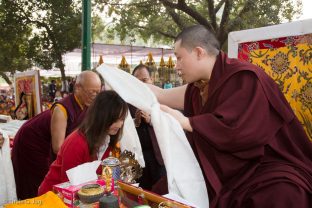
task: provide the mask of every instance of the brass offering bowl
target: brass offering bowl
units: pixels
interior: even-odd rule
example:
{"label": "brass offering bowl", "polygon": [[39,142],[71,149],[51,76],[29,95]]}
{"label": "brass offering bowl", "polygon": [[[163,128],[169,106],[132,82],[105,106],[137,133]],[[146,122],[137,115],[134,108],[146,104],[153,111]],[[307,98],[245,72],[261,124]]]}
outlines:
{"label": "brass offering bowl", "polygon": [[89,184],[81,187],[81,188],[77,193],[80,200],[83,203],[89,204],[92,203],[99,201],[99,200],[104,194],[104,188],[102,187],[98,184]]}

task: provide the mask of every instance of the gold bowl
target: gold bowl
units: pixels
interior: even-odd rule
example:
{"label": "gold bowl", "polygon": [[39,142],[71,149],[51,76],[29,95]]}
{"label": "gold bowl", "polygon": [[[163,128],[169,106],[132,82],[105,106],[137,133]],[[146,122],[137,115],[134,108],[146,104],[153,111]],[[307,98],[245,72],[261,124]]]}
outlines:
{"label": "gold bowl", "polygon": [[93,203],[99,201],[99,200],[104,194],[104,188],[102,187],[98,184],[89,184],[81,187],[77,194],[81,202],[86,203]]}

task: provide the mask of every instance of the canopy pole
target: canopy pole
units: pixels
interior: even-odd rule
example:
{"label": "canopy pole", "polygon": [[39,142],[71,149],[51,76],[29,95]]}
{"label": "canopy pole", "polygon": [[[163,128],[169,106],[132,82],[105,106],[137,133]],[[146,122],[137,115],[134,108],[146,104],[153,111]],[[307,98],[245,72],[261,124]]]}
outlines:
{"label": "canopy pole", "polygon": [[83,8],[82,6],[83,11],[82,24],[83,25],[82,30],[82,71],[89,70],[91,69],[91,0],[83,0]]}

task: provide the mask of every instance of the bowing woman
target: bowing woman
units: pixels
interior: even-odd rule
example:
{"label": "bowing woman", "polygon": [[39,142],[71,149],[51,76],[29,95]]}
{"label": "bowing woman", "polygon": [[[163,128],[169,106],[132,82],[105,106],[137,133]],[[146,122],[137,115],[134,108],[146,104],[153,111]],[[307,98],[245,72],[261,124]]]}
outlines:
{"label": "bowing woman", "polygon": [[[52,164],[48,172],[40,186],[38,191],[38,195],[41,195],[51,190],[52,190],[53,185],[68,181],[66,171],[79,165],[88,162],[96,160],[102,160],[110,155],[110,153],[114,148],[121,137],[124,123],[128,110],[127,104],[115,91],[102,91],[97,96],[93,104],[89,108],[86,116],[79,128],[70,134],[65,140],[57,156],[57,159]],[[100,167],[97,172],[100,173]]]}

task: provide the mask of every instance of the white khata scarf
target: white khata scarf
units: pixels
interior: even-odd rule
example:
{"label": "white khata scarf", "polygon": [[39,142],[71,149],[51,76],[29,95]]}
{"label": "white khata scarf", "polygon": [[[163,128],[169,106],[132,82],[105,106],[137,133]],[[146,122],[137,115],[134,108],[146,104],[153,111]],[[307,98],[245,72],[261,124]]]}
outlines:
{"label": "white khata scarf", "polygon": [[[167,172],[168,188],[170,194],[175,194],[196,205],[196,207],[209,207],[209,200],[203,175],[198,162],[194,154],[182,128],[178,122],[170,115],[160,110],[159,104],[153,92],[143,83],[128,73],[116,68],[103,64],[96,69],[102,76],[107,84],[121,96],[124,100],[137,108],[142,110],[151,114],[151,120],[157,139]],[[134,153],[140,164],[144,166],[144,161],[140,143],[132,120],[129,113],[124,126],[124,137],[121,141],[121,150],[126,149]]]}
{"label": "white khata scarf", "polygon": [[17,200],[16,194],[16,190],[14,174],[11,159],[11,154],[9,144],[9,138],[6,132],[0,128],[0,132],[2,132],[4,139],[4,143],[1,149],[0,150],[0,207],[5,204],[8,203],[12,203]]}

